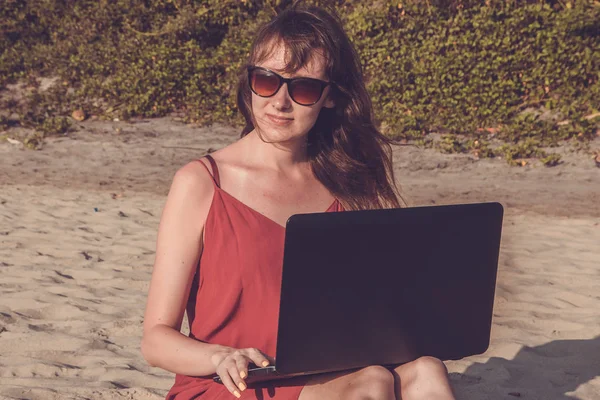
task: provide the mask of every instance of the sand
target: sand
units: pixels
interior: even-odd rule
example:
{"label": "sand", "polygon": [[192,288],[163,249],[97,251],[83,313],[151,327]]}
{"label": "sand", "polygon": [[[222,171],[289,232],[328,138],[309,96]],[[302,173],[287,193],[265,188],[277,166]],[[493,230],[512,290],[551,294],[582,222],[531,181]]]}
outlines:
{"label": "sand", "polygon": [[[6,141],[0,142],[0,399],[162,399],[173,381],[173,374],[147,366],[140,353],[141,325],[154,254],[156,229],[172,175],[182,164],[236,140],[236,131],[228,127],[197,128],[164,118],[133,123],[89,121],[78,124],[79,132],[49,140],[41,151],[28,151]],[[500,200],[506,208],[491,344],[486,354],[446,363],[459,399],[600,399],[600,170],[588,155],[572,152],[561,147],[565,162],[551,169],[534,162],[522,168],[509,167],[503,160],[476,160],[470,155],[446,155],[410,146],[396,146],[394,152],[397,177],[412,205]],[[600,148],[599,139],[591,145]]]}

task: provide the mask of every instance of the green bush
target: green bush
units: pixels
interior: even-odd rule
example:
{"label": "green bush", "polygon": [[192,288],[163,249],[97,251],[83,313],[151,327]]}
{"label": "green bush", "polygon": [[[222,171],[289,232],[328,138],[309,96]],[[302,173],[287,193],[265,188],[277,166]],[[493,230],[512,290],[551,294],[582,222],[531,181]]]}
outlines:
{"label": "green bush", "polygon": [[[372,77],[370,87],[380,120],[385,121],[392,134],[404,137],[417,137],[432,131],[446,131],[459,134],[473,134],[479,128],[503,126],[514,134],[513,122],[518,123],[522,108],[543,106],[561,113],[566,119],[580,119],[583,115],[597,111],[600,97],[599,70],[596,66],[600,64],[600,8],[591,2],[578,2],[576,6],[557,10],[544,3],[514,5],[503,1],[462,8],[445,14],[440,10],[429,10],[420,3],[410,3],[395,7],[377,8],[367,4],[356,7],[348,17],[348,27],[364,58],[367,75]],[[578,132],[561,130],[560,138],[572,136]],[[545,134],[550,139],[559,133],[550,128]],[[591,138],[594,129],[586,129],[583,134]]]}
{"label": "green bush", "polygon": [[[419,1],[380,0],[370,3],[358,0],[333,2],[360,54],[380,129],[394,138],[419,139],[432,132],[468,136],[472,146],[445,139],[438,147],[445,151],[474,151],[490,156],[492,150],[472,148],[474,142],[483,143],[490,132],[515,147],[534,137],[538,146],[551,146],[574,137],[583,142],[595,136],[598,123],[584,117],[599,112],[600,88],[600,6],[594,0],[568,1],[439,0]],[[288,0],[93,0],[9,0],[0,10],[0,86],[19,80],[33,81],[42,76],[58,76],[60,88],[39,93],[20,106],[21,121],[38,125],[43,118],[69,114],[75,107],[110,117],[159,116],[175,112],[191,121],[240,123],[235,104],[236,71],[244,60],[257,27],[292,1]]]}

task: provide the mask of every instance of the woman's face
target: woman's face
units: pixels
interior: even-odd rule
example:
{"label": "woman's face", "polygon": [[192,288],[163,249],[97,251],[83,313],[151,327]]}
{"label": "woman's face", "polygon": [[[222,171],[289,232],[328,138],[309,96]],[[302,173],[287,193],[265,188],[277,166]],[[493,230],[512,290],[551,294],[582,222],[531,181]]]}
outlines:
{"label": "woman's face", "polygon": [[[318,102],[310,106],[303,106],[296,103],[289,96],[287,83],[284,83],[275,95],[265,98],[252,93],[252,110],[260,135],[268,143],[281,143],[301,141],[305,141],[308,133],[315,123],[322,107],[334,108],[334,102],[328,97],[331,87],[327,86]],[[325,73],[324,59],[317,55],[306,65],[291,75],[282,72],[285,68],[285,49],[281,46],[276,46],[270,58],[256,65],[270,70],[286,78],[303,77],[313,78],[325,81],[329,81]]]}

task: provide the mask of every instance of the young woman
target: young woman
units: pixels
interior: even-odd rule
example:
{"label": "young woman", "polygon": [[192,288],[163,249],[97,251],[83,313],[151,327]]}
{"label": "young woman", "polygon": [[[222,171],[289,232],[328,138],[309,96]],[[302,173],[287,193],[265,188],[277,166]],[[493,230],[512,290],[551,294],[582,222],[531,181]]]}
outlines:
{"label": "young woman", "polygon": [[[142,352],[148,363],[177,374],[167,399],[302,399],[454,399],[443,362],[432,358],[422,358],[391,370],[378,366],[371,366],[355,371],[304,377],[248,387],[245,381],[249,364],[266,366],[274,362],[285,223],[292,214],[395,207],[402,206],[393,178],[390,143],[374,128],[371,103],[363,81],[359,59],[337,17],[319,8],[293,7],[283,12],[259,31],[238,87],[238,106],[247,121],[240,140],[204,158],[184,166],[175,175],[162,216],[158,234],[156,259],[145,313]],[[189,338],[179,332],[186,309],[190,325]],[[217,373],[225,384],[213,383],[213,375]]]}

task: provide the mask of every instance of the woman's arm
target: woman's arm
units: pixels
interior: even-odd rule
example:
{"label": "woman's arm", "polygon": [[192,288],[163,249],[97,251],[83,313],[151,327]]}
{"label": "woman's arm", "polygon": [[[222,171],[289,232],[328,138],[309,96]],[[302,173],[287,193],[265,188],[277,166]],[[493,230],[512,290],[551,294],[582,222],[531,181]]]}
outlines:
{"label": "woman's arm", "polygon": [[214,192],[213,182],[203,167],[197,162],[192,162],[179,170],[175,176],[162,214],[158,232],[156,257],[149,290],[143,326],[143,335],[141,350],[143,356],[149,364],[176,373],[195,376],[213,375],[219,362],[233,350],[223,346],[207,344],[190,338],[180,333],[180,329],[192,282],[202,249],[202,234]]}

